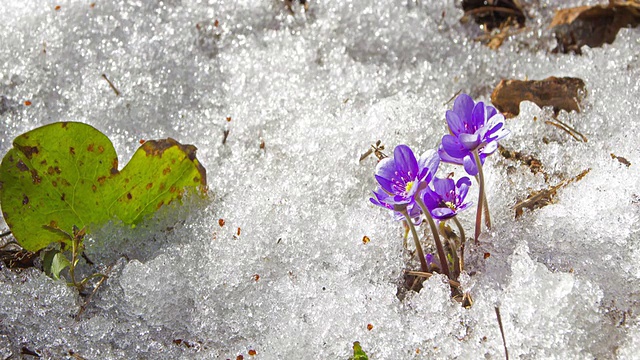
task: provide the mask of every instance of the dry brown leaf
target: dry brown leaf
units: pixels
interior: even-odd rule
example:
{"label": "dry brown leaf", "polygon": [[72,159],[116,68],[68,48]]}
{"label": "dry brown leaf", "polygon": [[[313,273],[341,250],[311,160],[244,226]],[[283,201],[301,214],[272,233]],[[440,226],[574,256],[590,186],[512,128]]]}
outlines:
{"label": "dry brown leaf", "polygon": [[515,20],[507,20],[501,24],[499,28],[475,38],[474,40],[479,41],[488,46],[490,49],[495,50],[499,48],[508,37],[515,35],[524,30]]}
{"label": "dry brown leaf", "polygon": [[506,80],[502,80],[495,89],[491,96],[491,100],[494,106],[508,118],[517,116],[519,113],[519,106],[520,102],[525,100],[535,102],[539,107],[552,106],[557,114],[560,110],[573,111],[580,111],[579,103],[585,90],[585,85],[584,81],[578,78],[564,77],[562,78],[550,77],[546,79],[537,81]]}
{"label": "dry brown leaf", "polygon": [[630,161],[623,157],[615,155],[616,154],[612,153],[610,155],[611,157],[627,167],[630,167],[631,165]]}
{"label": "dry brown leaf", "polygon": [[544,167],[541,161],[535,157],[529,154],[524,153],[519,151],[510,150],[499,144],[498,149],[499,154],[504,158],[508,160],[517,161],[528,167],[533,174],[542,173],[545,179],[545,183],[547,180],[549,175],[544,171]]}
{"label": "dry brown leaf", "polygon": [[612,44],[620,28],[627,27],[637,27],[640,23],[640,2],[636,1],[613,0],[607,5],[583,6],[558,10],[555,15],[549,27],[554,28],[558,46],[552,51],[565,53],[574,52],[581,55],[580,48],[584,45],[591,47],[600,47],[605,43]]}
{"label": "dry brown leaf", "polygon": [[557,10],[551,23],[548,28],[552,28],[556,26],[566,24],[570,24],[577,18],[581,15],[581,13],[591,8],[591,6],[581,6],[577,7]]}
{"label": "dry brown leaf", "polygon": [[563,180],[558,184],[542,190],[532,192],[525,200],[520,202],[514,206],[515,214],[516,219],[522,215],[525,208],[531,210],[539,209],[552,203],[557,192],[560,188],[564,187],[573,182],[579,181],[590,171],[590,167],[573,178]]}
{"label": "dry brown leaf", "polygon": [[464,16],[460,22],[467,22],[470,17],[474,19],[476,23],[482,25],[487,32],[501,27],[505,23],[511,23],[513,19],[520,27],[524,27],[526,19],[520,2],[515,0],[487,1],[485,0],[462,0],[462,7],[465,12]]}

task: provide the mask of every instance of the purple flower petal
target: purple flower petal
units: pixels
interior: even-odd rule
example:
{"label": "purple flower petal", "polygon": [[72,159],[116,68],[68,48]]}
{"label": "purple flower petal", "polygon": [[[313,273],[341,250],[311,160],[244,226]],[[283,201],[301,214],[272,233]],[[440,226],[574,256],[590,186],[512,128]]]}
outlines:
{"label": "purple flower petal", "polygon": [[456,112],[449,110],[446,113],[446,118],[448,126],[451,132],[454,136],[457,136],[465,131],[465,127],[463,121]]}
{"label": "purple flower petal", "polygon": [[479,151],[480,162],[484,163],[486,157],[496,151],[498,146],[497,141],[509,135],[510,131],[505,128],[504,117],[495,107],[487,105],[481,101],[476,103],[465,93],[457,97],[452,110],[447,112],[446,116],[451,134],[443,136],[441,144],[438,149],[438,153],[442,161],[457,164],[463,165],[468,174],[475,176],[479,172],[471,151]]}
{"label": "purple flower petal", "polygon": [[415,156],[412,150],[406,145],[397,145],[394,151],[394,160],[396,168],[400,173],[401,176],[408,176],[408,178],[416,177],[418,174],[418,164]]}
{"label": "purple flower petal", "polygon": [[454,190],[454,181],[451,179],[447,178],[443,179],[439,178],[435,178],[433,181],[433,187],[435,191],[440,197],[445,198],[447,194]]}
{"label": "purple flower petal", "polygon": [[434,255],[430,253],[427,253],[425,257],[427,264],[430,265],[434,263],[434,259],[435,259]]}
{"label": "purple flower petal", "polygon": [[470,186],[471,186],[471,180],[467,177],[461,177],[456,184],[457,191],[457,195],[461,201],[459,202],[463,202],[466,197],[467,194]]}
{"label": "purple flower petal", "polygon": [[469,154],[469,150],[464,147],[460,142],[456,136],[450,135],[444,135],[442,139],[442,146],[445,152],[452,157],[458,158],[462,158]]}
{"label": "purple flower petal", "polygon": [[464,177],[455,182],[449,178],[435,178],[430,187],[426,189],[425,193],[422,195],[425,205],[434,218],[441,220],[447,219],[453,217],[461,210],[467,209],[468,205],[464,202],[469,186],[471,183],[470,178]]}
{"label": "purple flower petal", "polygon": [[463,165],[465,169],[465,170],[469,175],[474,176],[478,173],[478,169],[474,160],[471,155],[468,155],[463,158]]}
{"label": "purple flower petal", "polygon": [[472,113],[474,106],[474,102],[472,98],[468,95],[463,93],[458,96],[454,102],[453,111],[458,115],[462,122],[468,121],[466,120],[471,118]]}
{"label": "purple flower petal", "polygon": [[438,154],[441,160],[442,161],[455,164],[462,165],[462,158],[453,157],[446,153],[446,152],[441,144],[438,149]]}
{"label": "purple flower petal", "polygon": [[377,189],[373,191],[375,198],[370,198],[371,202],[376,205],[387,208],[388,209],[393,209],[393,206],[387,203],[387,201],[390,197],[390,195],[384,191],[384,190],[379,187]]}
{"label": "purple flower petal", "polygon": [[415,200],[411,197],[408,197],[403,194],[399,195],[395,195],[388,200],[387,202],[392,205],[402,205],[411,203]]}
{"label": "purple flower petal", "polygon": [[396,171],[394,159],[388,157],[379,161],[376,167],[374,174],[378,176],[382,177],[390,181],[395,175],[395,171]]}
{"label": "purple flower petal", "polygon": [[429,183],[437,171],[440,162],[440,158],[435,150],[428,150],[427,152],[423,153],[418,161],[418,166],[420,170],[421,168],[418,178],[422,181]]}
{"label": "purple flower petal", "polygon": [[470,208],[474,203],[471,201],[464,203],[457,208],[457,213],[458,213],[467,209],[468,208]]}
{"label": "purple flower petal", "polygon": [[461,177],[456,183],[456,187],[459,188],[464,185],[468,187],[472,186],[471,185],[471,181],[468,177],[464,176],[466,177]]}
{"label": "purple flower petal", "polygon": [[419,225],[422,221],[422,212],[420,207],[415,203],[411,204],[407,209],[409,215],[414,221],[414,225]]}
{"label": "purple flower petal", "polygon": [[474,150],[481,144],[481,140],[479,135],[477,134],[469,134],[463,133],[458,136],[459,143],[460,142],[468,151],[472,151]]}
{"label": "purple flower petal", "polygon": [[484,156],[485,157],[491,154],[497,150],[498,146],[498,142],[497,141],[494,141],[487,143],[481,151],[480,155],[481,159],[482,161]]}
{"label": "purple flower petal", "polygon": [[470,123],[471,123],[473,127],[470,133],[477,131],[481,127],[485,125],[486,121],[486,111],[485,106],[483,102],[479,102],[474,106],[473,110]]}
{"label": "purple flower petal", "polygon": [[381,202],[378,200],[374,198],[370,198],[371,203],[373,203],[375,205],[389,209],[393,210],[391,209],[393,208],[389,206],[385,203]]}
{"label": "purple flower petal", "polygon": [[489,119],[498,113],[495,107],[491,106],[486,106],[486,113],[487,119]]}
{"label": "purple flower petal", "polygon": [[427,209],[431,209],[435,208],[439,206],[440,200],[440,196],[431,189],[429,187],[424,193],[422,199]]}
{"label": "purple flower petal", "polygon": [[385,191],[389,193],[394,193],[394,183],[390,180],[378,175],[375,175],[375,178],[380,186]]}
{"label": "purple flower petal", "polygon": [[437,219],[440,220],[444,220],[452,217],[456,215],[456,213],[451,209],[447,207],[439,207],[430,211],[432,216]]}
{"label": "purple flower petal", "polygon": [[481,137],[484,142],[488,142],[501,139],[508,135],[510,132],[504,128],[504,116],[501,114],[497,114],[489,119],[486,124],[483,128]]}

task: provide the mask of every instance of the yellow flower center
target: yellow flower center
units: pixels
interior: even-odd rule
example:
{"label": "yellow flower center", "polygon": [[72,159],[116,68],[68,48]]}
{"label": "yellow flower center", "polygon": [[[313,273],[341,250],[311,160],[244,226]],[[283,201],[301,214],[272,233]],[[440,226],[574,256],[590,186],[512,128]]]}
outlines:
{"label": "yellow flower center", "polygon": [[414,182],[413,181],[406,183],[405,189],[406,193],[409,193],[414,185]]}

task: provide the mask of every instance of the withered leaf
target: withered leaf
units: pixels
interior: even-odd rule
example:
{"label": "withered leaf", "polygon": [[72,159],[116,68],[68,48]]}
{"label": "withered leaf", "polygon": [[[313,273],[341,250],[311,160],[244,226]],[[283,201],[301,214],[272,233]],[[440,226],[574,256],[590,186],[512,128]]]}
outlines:
{"label": "withered leaf", "polygon": [[619,156],[616,155],[612,153],[610,155],[611,157],[627,167],[630,167],[631,165],[631,164],[626,158]]}
{"label": "withered leaf", "polygon": [[590,170],[590,168],[583,171],[575,177],[561,181],[559,184],[537,191],[532,192],[525,200],[520,202],[514,206],[515,214],[516,219],[522,215],[525,208],[531,210],[539,209],[552,203],[555,196],[560,188],[564,187],[573,182],[580,181]]}
{"label": "withered leaf", "polygon": [[498,150],[499,154],[504,158],[508,160],[517,161],[528,167],[533,174],[542,173],[546,182],[548,178],[548,174],[544,171],[544,167],[541,161],[537,158],[532,155],[521,152],[508,149],[501,145],[499,145]]}
{"label": "withered leaf", "polygon": [[540,107],[548,106],[552,106],[557,114],[560,110],[573,111],[580,111],[579,104],[586,90],[584,81],[578,78],[566,77],[559,78],[555,77],[550,77],[543,80],[531,80],[527,81],[515,80],[502,80],[495,89],[491,96],[491,100],[494,106],[508,118],[514,117],[519,114],[519,106],[521,101],[531,101]]}
{"label": "withered leaf", "polygon": [[591,47],[600,47],[605,43],[612,44],[620,29],[624,27],[637,27],[640,23],[640,3],[635,1],[620,1],[611,1],[608,5],[582,6],[558,10],[555,15],[549,27],[554,29],[555,34],[558,44],[553,52],[582,54],[580,48],[584,45]]}
{"label": "withered leaf", "polygon": [[462,0],[462,6],[465,14],[460,22],[467,22],[470,16],[474,19],[476,23],[482,25],[486,30],[490,31],[496,28],[500,28],[504,23],[511,23],[513,19],[517,22],[518,26],[523,27],[525,23],[525,17],[519,0],[503,0],[496,2],[490,2],[483,0]]}
{"label": "withered leaf", "polygon": [[34,262],[38,257],[37,253],[28,251],[23,249],[16,245],[15,247],[4,247],[0,248],[0,260],[4,263],[6,267],[11,268],[26,268],[35,266]]}

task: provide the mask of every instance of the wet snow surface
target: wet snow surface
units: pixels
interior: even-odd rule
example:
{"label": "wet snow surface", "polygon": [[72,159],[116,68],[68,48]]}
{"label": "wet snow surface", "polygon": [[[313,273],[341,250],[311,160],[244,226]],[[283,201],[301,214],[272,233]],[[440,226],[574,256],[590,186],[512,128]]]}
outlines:
{"label": "wet snow surface", "polygon": [[[552,1],[526,1],[528,29],[494,51],[472,40],[481,33],[476,24],[460,24],[462,10],[452,1],[312,1],[306,14],[295,4],[293,17],[279,1],[130,1],[4,1],[0,10],[0,151],[4,155],[17,135],[53,121],[83,121],[96,127],[112,139],[123,166],[139,145],[139,140],[170,137],[198,146],[198,157],[207,169],[210,198],[167,209],[134,230],[111,223],[87,239],[87,255],[100,266],[112,266],[110,275],[77,322],[74,318],[84,301],[76,291],[32,268],[21,272],[0,269],[0,358],[19,358],[23,348],[57,359],[78,355],[87,359],[153,358],[254,359],[347,359],[356,340],[372,359],[438,358],[443,359],[504,358],[504,351],[494,308],[499,305],[511,359],[635,358],[640,352],[640,149],[640,85],[639,30],[622,29],[613,45],[583,50],[584,56],[549,54],[556,41],[546,27],[558,5]],[[494,223],[493,230],[482,234],[480,246],[469,246],[466,284],[476,303],[468,310],[451,300],[441,277],[430,278],[422,291],[400,300],[395,295],[406,265],[401,226],[367,200],[374,186],[374,155],[359,163],[359,156],[379,138],[390,149],[404,142],[419,152],[436,147],[445,131],[446,102],[460,90],[486,102],[500,79],[542,79],[550,76],[583,78],[588,89],[580,113],[561,112],[558,118],[584,134],[589,142],[579,142],[547,123],[554,113],[525,101],[518,117],[506,121],[512,133],[503,146],[538,157],[549,176],[548,183],[525,166],[495,154],[486,162],[487,193]],[[575,176],[589,167],[591,171],[581,180],[559,190],[553,204],[514,219],[513,206],[532,192]],[[460,219],[471,234],[473,210]],[[440,174],[462,175],[462,168],[444,167]],[[598,1],[566,1],[563,6],[593,4]],[[626,167],[609,154],[625,157],[633,165]],[[102,74],[119,90],[117,97]]]}

